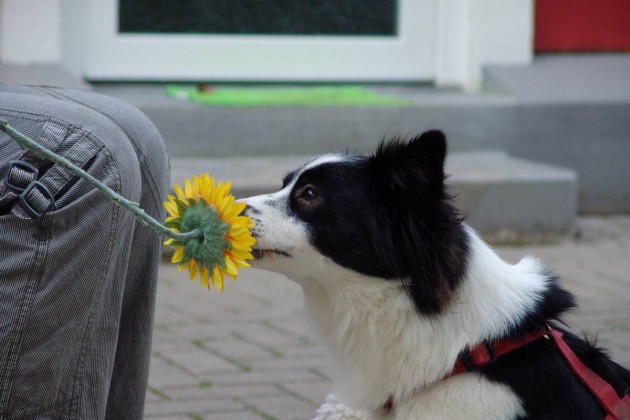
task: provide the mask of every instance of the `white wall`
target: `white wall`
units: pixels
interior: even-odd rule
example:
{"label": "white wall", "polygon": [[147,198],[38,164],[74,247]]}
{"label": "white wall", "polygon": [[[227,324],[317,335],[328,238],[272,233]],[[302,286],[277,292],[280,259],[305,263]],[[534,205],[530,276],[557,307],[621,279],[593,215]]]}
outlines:
{"label": "white wall", "polygon": [[39,64],[60,62],[60,50],[59,19],[60,13],[59,0],[2,0],[0,14],[0,59],[3,64]]}
{"label": "white wall", "polygon": [[530,63],[533,57],[533,40],[534,0],[479,0],[480,6],[479,25],[481,29],[480,36],[480,55],[483,64],[525,64]]}
{"label": "white wall", "polygon": [[441,86],[458,86],[468,90],[477,90],[481,87],[483,66],[490,64],[529,64],[533,57],[533,14],[534,0],[435,0],[437,5],[436,62],[436,85]]}

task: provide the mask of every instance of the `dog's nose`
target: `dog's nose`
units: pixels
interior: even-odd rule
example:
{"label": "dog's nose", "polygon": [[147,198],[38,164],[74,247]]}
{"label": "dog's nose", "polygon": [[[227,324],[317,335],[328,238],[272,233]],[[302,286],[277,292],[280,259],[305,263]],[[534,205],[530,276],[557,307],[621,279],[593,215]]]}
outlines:
{"label": "dog's nose", "polygon": [[240,216],[246,215],[247,212],[249,207],[250,207],[247,203],[245,199],[241,198],[238,199],[234,201],[235,204],[246,204],[246,206],[243,210],[239,215]]}
{"label": "dog's nose", "polygon": [[247,201],[247,199],[239,199],[234,202],[236,203],[242,203],[246,204],[246,206],[242,212],[239,214],[242,216],[247,216],[251,217],[254,215],[260,214],[260,211],[256,208],[251,206]]}
{"label": "dog's nose", "polygon": [[258,213],[258,211],[254,208],[249,205],[246,205],[246,206],[242,212],[239,214],[242,216],[251,216]]}
{"label": "dog's nose", "polygon": [[240,214],[242,216],[247,216],[250,211],[251,211],[251,206],[247,205],[246,206]]}

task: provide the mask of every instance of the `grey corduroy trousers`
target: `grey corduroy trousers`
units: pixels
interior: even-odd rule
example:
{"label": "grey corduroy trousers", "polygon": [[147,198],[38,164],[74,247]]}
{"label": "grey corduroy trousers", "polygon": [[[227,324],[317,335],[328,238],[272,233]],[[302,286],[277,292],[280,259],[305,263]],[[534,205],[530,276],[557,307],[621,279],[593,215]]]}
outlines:
{"label": "grey corduroy trousers", "polygon": [[[0,133],[0,419],[142,419],[147,381],[158,264],[162,240],[151,230],[137,223],[128,211],[115,205],[104,195],[63,168],[22,149],[4,133]],[[117,100],[88,92],[50,88],[0,85],[0,115],[14,127],[46,147],[67,158],[125,197],[137,202],[153,217],[161,219],[169,180],[168,159],[161,137],[151,122],[135,108]]]}

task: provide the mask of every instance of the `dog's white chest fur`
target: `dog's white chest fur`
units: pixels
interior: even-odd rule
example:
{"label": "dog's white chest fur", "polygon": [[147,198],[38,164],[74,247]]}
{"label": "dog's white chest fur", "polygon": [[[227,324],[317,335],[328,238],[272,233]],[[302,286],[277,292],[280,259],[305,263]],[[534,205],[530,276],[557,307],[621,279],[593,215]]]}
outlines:
{"label": "dog's white chest fur", "polygon": [[440,380],[451,370],[460,351],[467,345],[475,344],[486,337],[503,334],[512,322],[520,319],[546,287],[539,263],[532,259],[525,259],[515,266],[503,262],[470,230],[473,245],[468,276],[460,287],[458,296],[444,314],[426,317],[418,313],[399,282],[389,282],[364,276],[338,266],[331,266],[317,279],[306,273],[298,282],[304,286],[306,309],[313,326],[327,348],[336,374],[336,391],[340,398],[351,406],[368,409],[376,419],[383,414],[381,408],[390,397],[394,397],[395,410],[388,417],[404,419],[492,419],[514,418],[523,413],[520,400],[507,386],[492,382],[480,375],[471,373]]}

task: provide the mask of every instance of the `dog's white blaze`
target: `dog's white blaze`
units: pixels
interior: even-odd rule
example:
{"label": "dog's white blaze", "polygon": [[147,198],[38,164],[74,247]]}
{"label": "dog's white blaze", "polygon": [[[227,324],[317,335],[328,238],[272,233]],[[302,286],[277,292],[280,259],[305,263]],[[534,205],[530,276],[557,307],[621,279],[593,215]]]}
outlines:
{"label": "dog's white blaze", "polygon": [[[331,163],[335,163],[347,161],[352,159],[348,156],[340,154],[330,153],[331,154],[326,154],[318,157],[308,162],[303,166],[299,172],[300,174],[308,170],[324,164]],[[296,178],[300,177],[298,175]]]}

